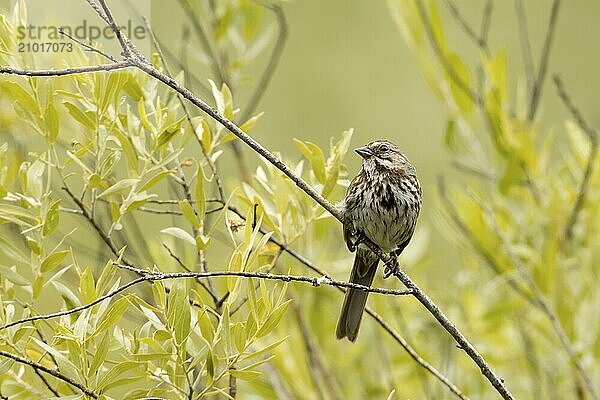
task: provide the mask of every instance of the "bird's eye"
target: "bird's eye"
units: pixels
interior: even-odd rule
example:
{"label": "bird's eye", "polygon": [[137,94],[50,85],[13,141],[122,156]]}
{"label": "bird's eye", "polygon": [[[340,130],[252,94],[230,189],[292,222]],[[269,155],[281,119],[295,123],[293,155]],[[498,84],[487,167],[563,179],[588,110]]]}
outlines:
{"label": "bird's eye", "polygon": [[389,146],[385,144],[381,144],[383,145],[380,145],[379,150],[381,152],[386,152],[390,150]]}

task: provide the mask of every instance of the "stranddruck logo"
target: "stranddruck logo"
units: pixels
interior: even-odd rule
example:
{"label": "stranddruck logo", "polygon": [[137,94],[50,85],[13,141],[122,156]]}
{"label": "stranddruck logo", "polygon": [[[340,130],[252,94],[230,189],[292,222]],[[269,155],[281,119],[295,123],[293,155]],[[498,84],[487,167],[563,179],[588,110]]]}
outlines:
{"label": "stranddruck logo", "polygon": [[[73,52],[79,45],[73,39],[86,43],[99,43],[106,53],[118,56],[121,51],[113,30],[102,21],[85,1],[61,0],[27,0],[27,22],[17,27],[18,52],[41,53]],[[142,23],[142,15],[150,19],[150,0],[131,0],[127,2],[110,2],[111,10],[122,32],[133,41],[138,49],[146,55],[150,56],[150,44],[149,35]]]}

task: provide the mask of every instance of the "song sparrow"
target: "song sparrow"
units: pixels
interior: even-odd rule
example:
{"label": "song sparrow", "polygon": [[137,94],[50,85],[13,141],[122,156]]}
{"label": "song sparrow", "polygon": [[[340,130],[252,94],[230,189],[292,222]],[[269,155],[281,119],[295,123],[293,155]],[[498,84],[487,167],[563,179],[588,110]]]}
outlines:
{"label": "song sparrow", "polygon": [[[356,253],[350,277],[350,282],[370,286],[375,275],[379,261],[378,257],[361,242],[366,237],[386,252],[390,252],[393,262],[411,240],[422,202],[422,191],[414,167],[393,142],[378,139],[354,150],[363,158],[361,170],[349,185],[345,199],[343,231],[345,241],[349,250]],[[338,323],[336,333],[338,339],[346,337],[352,342],[356,339],[368,293],[362,290],[349,288],[346,293]]]}

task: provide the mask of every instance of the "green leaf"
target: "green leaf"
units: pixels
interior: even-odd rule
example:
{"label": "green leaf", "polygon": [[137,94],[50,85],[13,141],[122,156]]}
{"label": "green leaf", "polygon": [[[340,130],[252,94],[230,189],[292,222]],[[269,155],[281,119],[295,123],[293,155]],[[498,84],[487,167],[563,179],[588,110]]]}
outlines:
{"label": "green leaf", "polygon": [[231,369],[233,370],[229,370],[229,373],[235,377],[244,381],[251,381],[260,377],[261,373],[260,371],[244,370],[235,370]]}
{"label": "green leaf", "polygon": [[204,150],[207,154],[210,154],[212,147],[212,133],[210,127],[206,121],[202,118],[201,118],[195,130],[195,134],[200,140],[202,146]]}
{"label": "green leaf", "polygon": [[99,104],[99,110],[101,114],[104,114],[111,102],[116,102],[116,96],[121,90],[123,86],[127,81],[126,73],[122,71],[112,71],[109,72],[107,81],[101,93],[101,98]]}
{"label": "green leaf", "polygon": [[243,132],[247,133],[251,131],[255,126],[260,118],[264,115],[264,112],[260,112],[260,113],[250,118],[240,126],[240,128]]}
{"label": "green leaf", "polygon": [[454,101],[462,115],[470,115],[473,109],[473,101],[470,94],[472,90],[470,71],[459,55],[453,52],[447,52],[446,57],[447,61],[451,68],[451,73],[445,69],[445,76],[452,94]]}
{"label": "green leaf", "polygon": [[160,232],[174,237],[184,241],[185,242],[193,246],[196,246],[196,242],[192,235],[180,228],[176,227],[171,227],[163,229]]}
{"label": "green leaf", "polygon": [[112,132],[116,137],[120,143],[122,149],[125,154],[126,159],[129,167],[131,171],[138,173],[139,171],[138,159],[138,155],[132,142],[130,138],[123,132],[119,129],[115,128]]}
{"label": "green leaf", "polygon": [[6,92],[27,111],[35,115],[40,113],[37,102],[32,95],[29,94],[22,86],[17,83],[13,81],[3,80],[2,85],[5,92]]}
{"label": "green leaf", "polygon": [[205,193],[204,189],[205,177],[202,167],[199,164],[197,172],[195,192],[196,212],[197,212],[199,221],[203,221],[204,219],[206,210]]}
{"label": "green leaf", "polygon": [[291,299],[281,304],[277,307],[271,312],[266,320],[259,329],[256,335],[259,338],[263,337],[272,332],[277,326],[281,320],[286,311],[288,306],[291,301]]}
{"label": "green leaf", "polygon": [[87,114],[79,109],[76,105],[72,103],[67,101],[63,101],[63,105],[67,108],[67,110],[72,117],[86,128],[93,129],[96,127],[95,121]]}
{"label": "green leaf", "polygon": [[57,227],[59,223],[60,215],[59,208],[61,200],[56,200],[52,202],[46,214],[44,219],[44,223],[42,231],[43,236],[47,237],[53,233]]}
{"label": "green leaf", "polygon": [[42,261],[40,269],[42,273],[50,271],[55,268],[59,266],[70,252],[69,250],[64,250],[53,253],[49,255]]}
{"label": "green leaf", "polygon": [[138,191],[139,192],[147,191],[149,189],[158,183],[163,179],[168,176],[169,176],[175,172],[174,170],[161,170],[156,174],[154,175],[145,182]]}
{"label": "green leaf", "polygon": [[326,180],[322,192],[322,196],[328,196],[335,187],[338,180],[342,161],[348,150],[353,133],[353,129],[351,129],[342,133],[342,137],[340,139],[332,148],[330,152],[330,156],[328,157],[326,169]]}
{"label": "green leaf", "polygon": [[216,85],[213,81],[209,79],[209,83],[211,87],[212,93],[216,103],[216,107],[219,113],[219,114],[223,115],[224,114],[225,106],[225,100],[222,92],[218,89]]}
{"label": "green leaf", "polygon": [[200,228],[200,224],[193,209],[191,205],[187,199],[186,199],[179,202],[179,208],[182,213],[184,217],[195,229],[199,229]]}
{"label": "green leaf", "polygon": [[[80,380],[81,376],[79,370],[73,362],[66,357],[64,353],[53,347],[38,339],[34,335],[29,338],[34,341],[41,349],[48,353],[52,355],[54,360],[55,360],[59,369],[64,375],[68,376],[73,379]],[[74,358],[78,357],[81,355],[73,354],[68,354]]]}
{"label": "green leaf", "polygon": [[457,149],[456,126],[456,124],[454,120],[448,120],[446,126],[444,134],[444,141],[446,146],[449,150],[456,151]]}
{"label": "green leaf", "polygon": [[432,33],[435,41],[439,47],[442,55],[446,54],[447,49],[443,27],[441,18],[437,6],[436,1],[430,1],[430,21]]}
{"label": "green leaf", "polygon": [[206,249],[210,243],[210,237],[200,234],[195,239],[197,248],[201,251]]}
{"label": "green leaf", "polygon": [[242,357],[243,360],[246,360],[254,358],[261,357],[266,354],[270,352],[276,347],[280,345],[282,343],[290,337],[286,336],[258,350],[250,352]]}
{"label": "green leaf", "polygon": [[1,236],[0,237],[0,254],[5,255],[3,256],[7,258],[3,258],[4,262],[7,259],[11,261],[20,263],[25,264],[30,264],[30,257],[26,256],[22,251],[13,244],[13,241],[10,241]]}
{"label": "green leaf", "polygon": [[208,384],[211,385],[214,380],[215,367],[215,363],[216,364],[214,355],[212,349],[208,349],[206,360],[206,364],[207,378]]}
{"label": "green leaf", "polygon": [[172,124],[164,129],[159,135],[157,142],[157,147],[159,148],[163,147],[172,141],[176,135],[182,132],[181,123],[177,122]]}
{"label": "green leaf", "polygon": [[107,331],[102,338],[99,345],[95,348],[94,355],[88,370],[88,375],[93,376],[97,376],[100,370],[101,366],[105,363],[109,348],[111,343],[112,335],[111,331]]}
{"label": "green leaf", "polygon": [[114,302],[114,303],[109,309],[102,317],[96,328],[96,329],[93,335],[94,336],[111,327],[117,324],[129,307],[130,304],[128,296],[123,296]]}
{"label": "green leaf", "polygon": [[212,343],[214,339],[215,332],[215,328],[209,316],[208,315],[206,309],[198,312],[198,323],[200,330],[201,335],[208,343]]}
{"label": "green leaf", "polygon": [[223,94],[224,103],[224,107],[223,114],[227,119],[232,120],[234,115],[233,101],[233,97],[231,92],[229,88],[226,83],[223,83],[222,86],[221,91]]}
{"label": "green leaf", "polygon": [[486,74],[489,81],[498,97],[497,100],[499,104],[504,104],[507,96],[507,73],[506,54],[504,50],[500,50],[496,53],[485,60]]}
{"label": "green leaf", "polygon": [[81,301],[79,299],[74,293],[72,289],[59,281],[51,281],[51,283],[55,288],[61,296],[67,307],[67,308],[71,309],[77,307],[81,305]]}
{"label": "green leaf", "polygon": [[130,178],[126,179],[122,179],[115,184],[111,186],[97,196],[99,198],[118,193],[130,188],[138,183],[140,179],[134,178]]}
{"label": "green leaf", "polygon": [[18,286],[28,286],[32,283],[28,280],[16,271],[16,266],[10,267],[5,266],[0,263],[0,276],[8,280],[14,284]]}
{"label": "green leaf", "polygon": [[41,198],[44,190],[43,185],[43,175],[47,166],[40,160],[36,160],[31,164],[27,170],[27,192],[31,193],[36,199]]}
{"label": "green leaf", "polygon": [[54,103],[54,97],[55,96],[51,95],[49,100],[46,105],[44,116],[45,123],[46,125],[46,129],[50,143],[54,144],[58,136],[59,130],[59,117],[58,112]]}
{"label": "green leaf", "polygon": [[505,168],[502,174],[498,183],[499,190],[502,194],[507,195],[511,187],[523,183],[525,179],[525,175],[523,169],[520,165],[518,161],[514,159],[509,159]]}
{"label": "green leaf", "polygon": [[327,178],[326,173],[326,164],[325,157],[322,151],[316,144],[309,142],[305,142],[295,139],[294,138],[294,142],[303,155],[308,159],[310,163],[316,178],[320,183],[324,184]]}
{"label": "green leaf", "polygon": [[96,300],[97,296],[93,275],[90,267],[88,266],[81,275],[79,287],[80,293],[84,302],[89,303]]}
{"label": "green leaf", "polygon": [[102,392],[106,390],[109,385],[116,381],[118,377],[131,370],[139,366],[140,364],[139,362],[131,361],[124,361],[114,366],[109,370],[98,380],[97,387],[97,391]]}
{"label": "green leaf", "polygon": [[174,282],[171,288],[168,299],[167,308],[167,320],[174,333],[176,342],[179,346],[186,340],[191,330],[191,313],[185,280],[179,279]]}

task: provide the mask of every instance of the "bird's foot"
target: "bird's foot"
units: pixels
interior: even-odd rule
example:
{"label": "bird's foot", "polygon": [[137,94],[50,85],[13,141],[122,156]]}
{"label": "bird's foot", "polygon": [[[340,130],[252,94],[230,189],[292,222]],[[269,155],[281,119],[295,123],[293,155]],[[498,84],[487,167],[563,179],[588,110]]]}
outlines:
{"label": "bird's foot", "polygon": [[356,250],[360,244],[366,240],[366,238],[365,234],[361,231],[356,231],[354,232],[353,233],[352,238],[349,242],[349,250],[352,252],[356,251]]}
{"label": "bird's foot", "polygon": [[386,279],[393,275],[396,275],[397,273],[400,269],[400,264],[399,266],[397,255],[392,251],[390,254],[390,256],[389,260],[385,263],[384,268],[384,272],[383,276],[385,280]]}

